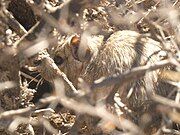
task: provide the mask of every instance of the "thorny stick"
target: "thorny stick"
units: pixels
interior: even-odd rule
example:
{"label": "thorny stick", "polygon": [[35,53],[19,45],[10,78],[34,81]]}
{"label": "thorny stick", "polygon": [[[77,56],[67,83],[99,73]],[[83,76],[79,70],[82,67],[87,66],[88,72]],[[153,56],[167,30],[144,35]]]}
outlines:
{"label": "thorny stick", "polygon": [[3,6],[2,11],[4,12],[2,13],[1,11],[0,16],[4,17],[3,18],[3,21],[8,24],[11,28],[19,34],[19,36],[22,36],[27,33],[27,32],[23,26],[13,17],[7,9]]}
{"label": "thorny stick", "polygon": [[35,29],[39,24],[39,22],[37,22],[28,32],[24,33],[24,35],[18,40],[14,43],[14,47],[16,47],[20,46],[20,44],[29,34],[33,33],[33,32]]}
{"label": "thorny stick", "polygon": [[60,70],[57,72],[58,74],[59,75],[63,78],[63,80],[70,86],[71,90],[75,93],[73,94],[78,94],[78,93],[77,89],[73,86],[72,82],[70,81],[69,80],[65,74],[61,71]]}
{"label": "thorny stick", "polygon": [[13,116],[18,115],[22,114],[20,115],[24,114],[27,114],[31,112],[32,110],[32,108],[31,107],[27,107],[27,108],[20,109],[7,111],[0,114],[0,119],[13,117]]}
{"label": "thorny stick", "polygon": [[133,123],[120,116],[119,118],[111,113],[110,113],[106,110],[104,106],[97,106],[99,105],[93,106],[87,103],[79,102],[71,98],[68,98],[65,94],[63,86],[63,82],[60,80],[58,79],[54,81],[55,83],[55,90],[59,92],[57,92],[58,95],[56,96],[58,96],[56,100],[64,106],[75,111],[79,113],[88,114],[93,116],[97,116],[103,120],[112,122],[112,123],[118,127],[118,128],[123,129],[130,131],[135,134],[143,134],[143,132]]}
{"label": "thorny stick", "polygon": [[93,90],[98,88],[106,86],[110,86],[110,85],[119,83],[123,84],[121,83],[128,81],[126,80],[131,80],[138,77],[136,76],[140,76],[139,77],[144,75],[147,71],[152,71],[157,69],[162,68],[169,65],[173,64],[173,62],[171,62],[175,59],[165,59],[167,60],[163,60],[151,65],[147,65],[134,68],[123,73],[119,75],[115,75],[105,78],[101,78],[97,80],[91,85],[91,89]]}
{"label": "thorny stick", "polygon": [[[63,28],[61,28],[61,27],[55,18],[45,12],[41,9],[37,8],[39,7],[33,4],[29,3],[33,11],[38,13],[42,15],[43,16],[41,16],[43,20],[49,24],[49,25],[54,27],[55,28],[60,32],[64,31],[63,30]],[[57,9],[60,10],[63,8],[66,8],[68,5],[72,0],[67,0]]]}
{"label": "thorny stick", "polygon": [[37,126],[38,125],[43,125],[43,127],[45,127],[48,132],[49,130],[49,133],[56,134],[58,134],[58,130],[53,127],[48,120],[42,117],[42,116],[37,118],[37,120],[32,119],[30,118],[17,116],[11,123],[8,128],[9,131],[14,132],[17,128],[19,125],[23,123],[24,124],[29,124]]}
{"label": "thorny stick", "polygon": [[155,101],[160,103],[166,106],[169,106],[175,108],[180,109],[180,104],[176,102],[173,100],[168,99],[158,95],[152,95],[152,97],[151,98]]}
{"label": "thorny stick", "polygon": [[[112,102],[114,96],[118,89],[118,87],[124,86],[123,85],[124,83],[132,80],[133,79],[137,79],[135,78],[143,76],[147,71],[152,71],[172,64],[175,63],[173,58],[171,59],[163,60],[152,65],[147,65],[134,68],[131,70],[129,70],[119,75],[115,75],[105,78],[100,78],[100,79],[95,81],[91,86],[91,89],[94,90],[101,87],[108,86],[115,84],[114,88],[113,89],[110,93],[106,99],[107,102],[110,103]],[[150,96],[152,96],[151,94]]]}
{"label": "thorny stick", "polygon": [[179,1],[180,0],[176,0],[173,5],[173,7],[177,5]]}
{"label": "thorny stick", "polygon": [[51,58],[50,57],[48,53],[49,52],[44,52],[47,54],[42,54],[44,55],[40,56],[40,60],[43,61],[41,65],[38,68],[38,69],[40,72],[42,76],[43,77],[48,81],[53,82],[55,78],[56,79],[59,78],[63,79],[63,80],[70,88],[75,95],[79,93],[78,92],[76,88],[74,87],[72,83],[67,77],[58,67],[55,63],[53,59]]}

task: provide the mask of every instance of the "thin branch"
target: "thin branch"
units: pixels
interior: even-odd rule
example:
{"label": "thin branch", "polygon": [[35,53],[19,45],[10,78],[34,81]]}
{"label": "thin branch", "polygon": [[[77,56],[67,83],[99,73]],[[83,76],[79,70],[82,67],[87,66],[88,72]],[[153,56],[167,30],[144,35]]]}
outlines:
{"label": "thin branch", "polygon": [[27,32],[23,26],[15,19],[5,7],[4,6],[2,12],[3,10],[3,14],[0,15],[3,16],[4,20],[19,36],[22,36],[27,33]]}
{"label": "thin branch", "polygon": [[30,113],[32,110],[32,108],[30,107],[28,107],[26,108],[14,110],[6,111],[0,114],[0,119],[6,118],[10,118],[17,115],[21,115]]}
{"label": "thin branch", "polygon": [[169,106],[175,108],[180,109],[180,104],[176,102],[173,100],[168,99],[164,97],[157,95],[152,95],[150,98],[153,100],[166,106]]}
{"label": "thin branch", "polygon": [[172,60],[174,59],[165,59],[167,60],[163,60],[158,62],[154,64],[142,66],[134,68],[130,70],[126,71],[123,73],[119,75],[116,75],[116,74],[112,76],[105,78],[100,78],[100,79],[95,81],[91,86],[92,91],[93,90],[101,87],[107,86],[111,86],[110,85],[119,83],[122,84],[127,81],[135,79],[135,78],[143,76],[145,73],[151,71],[168,66],[172,64]]}

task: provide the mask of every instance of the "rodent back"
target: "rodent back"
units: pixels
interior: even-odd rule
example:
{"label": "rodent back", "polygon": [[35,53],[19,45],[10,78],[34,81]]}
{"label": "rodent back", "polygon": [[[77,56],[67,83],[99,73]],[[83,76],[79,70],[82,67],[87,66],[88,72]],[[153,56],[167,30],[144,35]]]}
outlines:
{"label": "rodent back", "polygon": [[102,76],[108,76],[117,73],[121,73],[134,67],[138,66],[143,65],[147,62],[148,63],[153,63],[158,60],[158,59],[157,55],[153,55],[153,53],[160,51],[161,49],[160,43],[144,36],[136,32],[127,30],[123,30],[125,31],[118,31],[111,35],[106,41],[104,46],[94,58],[88,63],[86,68],[85,69],[82,74],[82,76],[86,81],[91,82],[101,77]]}
{"label": "rodent back", "polygon": [[[114,74],[119,74],[134,67],[142,65],[155,63],[156,61],[160,61],[156,53],[161,50],[161,44],[158,42],[152,39],[133,31],[125,30],[123,31],[118,31],[113,34],[105,41],[101,40],[101,47],[98,47],[99,50],[94,53],[89,61],[81,62],[75,59],[72,54],[68,55],[63,64],[66,70],[64,70],[70,80],[77,86],[78,78],[79,77],[83,78],[89,84],[103,76],[107,77]],[[147,99],[146,88],[146,82],[150,80],[153,84],[152,92],[156,91],[158,86],[158,74],[159,70],[151,72],[147,73],[143,78],[135,80],[127,85],[127,92],[131,88],[133,88],[133,95],[131,100],[132,106],[137,106],[137,104],[140,104]],[[66,44],[61,49],[67,50],[72,53],[70,44]],[[57,55],[64,56],[63,51]],[[91,49],[92,53],[97,49]],[[87,44],[92,48],[91,44]],[[102,90],[106,92],[106,89]],[[98,37],[95,38],[98,39]],[[91,40],[91,38],[88,39]]]}
{"label": "rodent back", "polygon": [[[91,84],[94,81],[98,79],[103,76],[106,77],[110,76],[114,74],[120,74],[135,67],[142,65],[154,63],[160,59],[157,56],[156,52],[160,51],[161,49],[160,43],[133,31],[127,31],[129,30],[125,31],[120,31],[116,32],[110,36],[103,47],[99,52],[88,64],[83,72],[82,71],[81,77],[87,82]],[[147,82],[152,83],[152,87],[151,92],[155,94],[158,89],[158,76],[159,70],[155,70],[157,71],[148,72],[144,77],[135,79],[130,82],[122,84],[119,85],[123,86],[118,90],[118,92],[124,94],[119,96],[126,99],[124,101],[125,103],[127,99],[131,109],[141,106],[144,101],[147,101],[148,97],[147,98],[146,87]],[[103,92],[97,94],[101,95],[96,97],[99,97],[104,94],[102,93],[108,93],[108,91],[111,91],[112,87],[107,87],[109,88],[103,88],[98,92],[102,91]],[[130,88],[133,92],[129,98],[130,99],[125,98],[130,90]]]}

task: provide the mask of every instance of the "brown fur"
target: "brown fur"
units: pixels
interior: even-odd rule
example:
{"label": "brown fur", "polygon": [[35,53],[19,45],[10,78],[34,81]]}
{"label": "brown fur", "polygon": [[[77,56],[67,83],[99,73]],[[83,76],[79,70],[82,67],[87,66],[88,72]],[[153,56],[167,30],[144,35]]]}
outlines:
{"label": "brown fur", "polygon": [[[92,84],[93,82],[101,77],[105,77],[110,76],[114,74],[119,74],[134,67],[147,64],[151,64],[156,62],[160,60],[156,52],[161,51],[161,44],[158,42],[152,39],[133,31],[125,30],[123,31],[118,31],[111,35],[107,40],[108,41],[103,41],[102,36],[91,36],[86,39],[86,42],[79,43],[82,44],[91,51],[92,55],[90,60],[84,61],[82,62],[74,59],[71,49],[71,45],[69,41],[64,43],[57,47],[56,52],[55,50],[55,55],[61,56],[64,60],[63,64],[59,65],[59,68],[66,73],[68,78],[73,82],[76,87],[78,82],[79,77],[83,78],[87,83]],[[146,74],[142,79],[138,79],[134,81],[123,87],[126,95],[130,89],[133,89],[133,92],[129,100],[132,108],[134,108],[141,105],[143,101],[149,100],[146,93],[146,83],[148,80],[148,83],[152,82],[152,93],[156,93],[157,90],[159,94],[160,93],[164,93],[163,89],[158,87],[159,84],[158,79],[159,70],[154,71],[146,73]],[[111,87],[109,88],[102,88],[101,93],[107,93],[113,88]],[[77,53],[83,53],[80,47]],[[83,57],[83,55],[79,54],[77,55]],[[121,91],[123,90],[118,90]]]}

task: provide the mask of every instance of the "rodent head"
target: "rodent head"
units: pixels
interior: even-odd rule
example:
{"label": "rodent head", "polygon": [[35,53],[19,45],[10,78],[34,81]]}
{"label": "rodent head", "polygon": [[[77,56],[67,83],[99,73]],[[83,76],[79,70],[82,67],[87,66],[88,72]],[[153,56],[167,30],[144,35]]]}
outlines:
{"label": "rodent head", "polygon": [[86,38],[84,38],[78,35],[74,35],[71,39],[69,44],[70,46],[71,51],[72,55],[73,56],[75,60],[77,60],[81,62],[89,61],[91,59],[93,52],[93,50],[90,50],[90,48],[88,44],[88,39]]}
{"label": "rodent head", "polygon": [[78,78],[80,75],[83,69],[86,68],[87,64],[91,61],[92,57],[95,57],[97,54],[101,45],[103,40],[103,36],[90,36],[86,34],[83,34],[80,36],[76,34],[63,40],[63,42],[57,46],[55,50],[54,51],[54,60],[55,62],[58,66],[68,77],[71,81],[78,80]]}
{"label": "rodent head", "polygon": [[94,56],[97,54],[102,44],[103,40],[103,36],[91,36],[86,34],[82,34],[81,36],[76,34],[66,39],[65,39],[63,43],[56,47],[54,55],[54,60],[57,65],[60,66],[64,64],[64,62],[68,61],[70,59],[77,61],[81,63],[89,62],[92,58]]}

